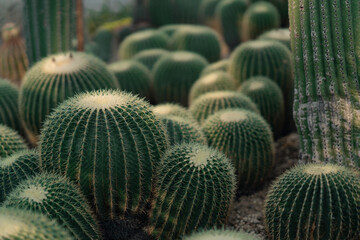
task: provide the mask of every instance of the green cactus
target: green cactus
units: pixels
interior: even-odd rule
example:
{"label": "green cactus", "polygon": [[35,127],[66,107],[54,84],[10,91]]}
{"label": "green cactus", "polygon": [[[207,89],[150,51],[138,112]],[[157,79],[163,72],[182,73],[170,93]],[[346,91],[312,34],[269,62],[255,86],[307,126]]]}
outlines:
{"label": "green cactus", "polygon": [[[176,24],[177,23],[186,23],[195,24],[199,22],[199,14],[198,16],[200,5],[202,1],[203,0],[175,0],[172,7],[172,13]],[[163,1],[165,0],[160,0]]]}
{"label": "green cactus", "polygon": [[57,222],[41,214],[29,211],[21,210],[13,208],[0,208],[0,239],[9,240],[28,240],[32,239],[41,240],[72,240],[74,239],[69,233],[66,229]]}
{"label": "green cactus", "polygon": [[202,0],[199,9],[199,17],[202,23],[206,24],[210,22],[215,20],[215,12],[217,5],[222,1],[220,0]]}
{"label": "green cactus", "polygon": [[198,229],[215,227],[224,223],[228,214],[229,209],[232,203],[236,187],[234,169],[229,160],[222,154],[215,150],[199,144],[192,143],[177,145],[167,151],[165,155],[162,159],[158,177],[157,186],[158,191],[153,204],[154,207],[150,215],[150,225],[148,232],[156,239],[177,239]]}
{"label": "green cactus", "polygon": [[[271,3],[278,9],[281,19],[281,26],[284,27],[288,28],[289,26],[289,17],[288,4],[289,0],[265,0],[265,1],[270,2]],[[259,1],[259,0],[251,0],[252,2],[256,2]],[[264,1],[264,0],[260,0],[261,1]]]}
{"label": "green cactus", "polygon": [[155,115],[162,116],[174,116],[179,117],[190,120],[194,120],[192,114],[185,108],[177,104],[167,103],[163,104],[160,104],[153,107],[152,109],[155,114]]}
{"label": "green cactus", "polygon": [[19,115],[19,109],[18,105],[19,93],[18,89],[12,84],[5,80],[0,78],[0,124],[3,124],[8,126],[20,132],[22,131],[21,121]]}
{"label": "green cactus", "polygon": [[[311,162],[328,162],[360,167],[360,141],[359,114],[360,106],[359,93],[360,65],[360,4],[359,0],[333,1],[321,1],[321,5],[308,0],[300,1],[289,0],[291,38],[293,57],[295,81],[294,104],[294,115],[300,139],[300,157],[302,161]],[[319,16],[316,20],[313,16]]]}
{"label": "green cactus", "polygon": [[204,68],[201,74],[201,76],[204,76],[213,72],[218,71],[228,72],[229,60],[227,59],[223,60],[221,60],[217,62],[211,64]]}
{"label": "green cactus", "polygon": [[99,45],[95,42],[90,42],[86,44],[85,44],[84,48],[84,52],[85,52],[101,59],[101,55],[103,54],[101,51],[101,49]]}
{"label": "green cactus", "polygon": [[138,32],[134,33],[128,36],[120,43],[119,50],[119,56],[121,60],[130,59],[138,53],[144,50],[153,49],[155,48],[166,49],[168,44],[168,38],[165,34],[160,31],[152,30],[145,30]]}
{"label": "green cactus", "polygon": [[64,0],[60,1],[44,0],[28,1],[30,0],[23,0],[24,6],[24,26],[27,49],[27,54],[29,59],[30,65],[32,65],[43,58],[51,54],[68,51],[72,49],[71,41],[76,38],[76,13],[75,0]]}
{"label": "green cactus", "polygon": [[150,17],[152,25],[153,25],[157,27],[161,26],[175,23],[174,17],[173,14],[173,1],[169,0],[150,0],[148,1],[149,7]]}
{"label": "green cactus", "polygon": [[279,12],[276,7],[272,4],[268,2],[263,1],[259,1],[250,5],[250,6],[246,11],[243,16],[241,28],[241,36],[243,41],[251,40],[256,38],[263,33],[272,29],[276,29],[280,27],[281,21]]}
{"label": "green cactus", "polygon": [[241,25],[244,14],[249,4],[249,0],[222,0],[218,5],[216,9],[216,14],[217,18],[221,25],[222,32],[225,41],[230,49],[234,49],[241,41]]}
{"label": "green cactus", "polygon": [[154,67],[153,72],[153,83],[155,99],[158,103],[169,102],[178,103],[184,106],[188,105],[189,92],[192,85],[199,77],[201,72],[209,63],[201,56],[197,54],[189,52],[184,52],[180,51],[169,54],[161,58]]}
{"label": "green cactus", "polygon": [[99,227],[84,196],[82,194],[79,189],[65,178],[52,174],[41,174],[24,181],[20,184],[7,196],[6,200],[3,204],[4,207],[10,207],[38,212],[48,216],[51,219],[55,219],[67,229],[73,235],[75,239],[100,239],[100,232]]}
{"label": "green cactus", "polygon": [[210,63],[215,62],[219,60],[221,55],[221,45],[218,34],[210,28],[203,26],[191,26],[187,27],[183,27],[177,30],[172,37],[169,44],[169,48],[173,50],[182,51],[188,51],[192,52],[197,53],[206,58]]}
{"label": "green cactus", "polygon": [[290,33],[289,29],[286,29],[285,28],[281,29],[271,30],[262,34],[257,38],[260,40],[273,40],[278,41],[282,43],[288,47],[291,51]]}
{"label": "green cactus", "polygon": [[267,196],[265,203],[265,225],[270,239],[288,240],[293,239],[300,239],[305,240],[342,239],[353,240],[360,239],[360,191],[359,172],[342,166],[330,164],[310,164],[297,166],[283,174],[272,186]]}
{"label": "green cactus", "polygon": [[19,151],[26,150],[27,148],[25,142],[22,138],[16,131],[9,127],[4,125],[0,124],[0,160],[1,162],[1,158],[7,157]]}
{"label": "green cactus", "polygon": [[256,106],[251,100],[251,99],[244,95],[243,94],[231,91],[214,91],[216,92],[211,92],[204,94],[198,98],[192,103],[190,107],[190,111],[197,121],[202,125],[208,117],[213,114],[221,110],[232,108],[242,108],[258,113],[259,111]]}
{"label": "green cactus", "polygon": [[269,123],[274,134],[275,139],[281,136],[284,125],[284,100],[282,92],[278,85],[268,78],[259,76],[257,77],[253,77],[244,82],[241,86],[238,91],[249,97],[257,106],[265,120]]}
{"label": "green cactus", "polygon": [[159,28],[158,30],[162,32],[167,35],[167,36],[171,38],[175,32],[179,29],[183,27],[188,27],[193,25],[187,24],[167,24],[169,25],[165,25]]}
{"label": "green cactus", "polygon": [[106,62],[107,62],[111,59],[112,51],[111,53],[113,40],[113,35],[112,31],[105,29],[98,29],[95,34],[93,40],[97,45],[99,48],[97,57]]}
{"label": "green cactus", "polygon": [[106,65],[98,59],[88,54],[78,52],[74,53],[69,53],[50,56],[39,62],[30,69],[25,76],[25,79],[20,92],[20,113],[27,129],[35,136],[39,135],[41,129],[46,116],[60,103],[80,92],[108,88],[115,88],[118,86],[114,75],[108,71]]}
{"label": "green cactus", "polygon": [[227,230],[221,229],[213,229],[211,230],[206,230],[195,233],[192,234],[181,239],[186,240],[259,240],[261,239],[251,234],[249,234],[243,231]]}
{"label": "green cactus", "polygon": [[151,71],[153,70],[153,68],[158,60],[169,53],[167,50],[161,49],[149,49],[151,50],[146,50],[142,51],[134,56],[133,59],[134,60],[139,62],[143,64]]}
{"label": "green cactus", "polygon": [[209,92],[220,91],[233,91],[236,89],[235,84],[232,78],[228,73],[220,71],[216,71],[218,72],[213,72],[204,76],[200,78],[195,82],[191,88],[189,95],[189,103],[190,105],[199,97],[204,94]]}
{"label": "green cactus", "polygon": [[132,93],[139,96],[149,98],[150,96],[150,88],[151,74],[149,70],[142,64],[136,61],[132,60],[126,60],[124,61],[120,61],[109,65],[108,68],[116,77],[121,90]]}
{"label": "green cactus", "polygon": [[135,214],[142,213],[151,195],[153,185],[152,180],[160,158],[168,145],[162,124],[152,112],[148,103],[133,95],[125,92],[111,90],[105,91],[99,91],[80,94],[64,102],[47,118],[42,131],[40,149],[42,169],[63,174],[78,184],[83,192],[94,206],[101,219],[122,217],[126,214]]}
{"label": "green cactus", "polygon": [[208,145],[222,152],[231,159],[236,170],[239,189],[250,189],[255,188],[264,181],[271,171],[274,164],[274,155],[275,151],[274,147],[273,136],[269,125],[261,116],[253,112],[243,109],[228,109],[217,113],[213,115],[202,125],[202,129],[208,140]]}

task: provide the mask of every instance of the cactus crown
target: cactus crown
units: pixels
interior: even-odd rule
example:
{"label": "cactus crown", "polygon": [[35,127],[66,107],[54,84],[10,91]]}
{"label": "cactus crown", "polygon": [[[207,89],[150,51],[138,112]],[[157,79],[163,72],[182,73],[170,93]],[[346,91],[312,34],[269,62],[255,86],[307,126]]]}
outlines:
{"label": "cactus crown", "polygon": [[14,130],[4,125],[0,124],[0,160],[4,157],[10,156],[11,155],[16,152],[27,149],[25,142],[19,134]]}
{"label": "cactus crown", "polygon": [[159,116],[175,116],[187,119],[193,119],[193,117],[191,113],[184,107],[177,104],[167,103],[163,103],[165,104],[160,104],[153,107],[152,109],[155,114]]}
{"label": "cactus crown", "polygon": [[183,238],[183,240],[259,240],[261,239],[253,235],[240,230],[240,231],[231,230],[217,229],[213,229],[211,230],[205,230],[200,232],[194,233],[188,236]]}
{"label": "cactus crown", "polygon": [[158,60],[169,53],[167,50],[161,49],[152,49],[148,50],[145,50],[140,52],[133,57],[133,60],[137,61],[143,64],[151,71]]}
{"label": "cactus crown", "polygon": [[258,40],[273,40],[278,41],[284,44],[291,50],[290,37],[290,33],[289,29],[285,28],[283,29],[277,29],[266,32],[259,36]]}
{"label": "cactus crown", "polygon": [[203,70],[201,74],[201,76],[204,76],[208,74],[213,72],[220,71],[227,72],[229,64],[229,60],[228,59],[224,59],[226,60],[223,60],[213,63],[209,65],[205,68]]}

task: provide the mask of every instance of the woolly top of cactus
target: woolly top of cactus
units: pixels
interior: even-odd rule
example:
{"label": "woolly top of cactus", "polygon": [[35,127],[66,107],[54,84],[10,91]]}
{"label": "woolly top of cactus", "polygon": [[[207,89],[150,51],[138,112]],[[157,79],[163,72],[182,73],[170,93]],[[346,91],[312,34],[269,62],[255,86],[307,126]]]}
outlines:
{"label": "woolly top of cactus", "polygon": [[248,119],[246,112],[236,110],[236,109],[232,110],[227,110],[220,115],[220,120],[224,122],[240,122]]}
{"label": "woolly top of cactus", "polygon": [[9,238],[20,233],[20,231],[28,229],[28,226],[24,223],[18,219],[14,218],[9,218],[8,216],[0,215],[0,230],[1,228],[0,235],[0,239]]}
{"label": "woolly top of cactus", "polygon": [[262,1],[260,2],[254,3],[252,7],[251,5],[251,8],[254,13],[258,13],[260,14],[268,12],[270,4],[266,2]]}
{"label": "woolly top of cactus", "polygon": [[191,61],[193,59],[194,55],[192,53],[188,52],[177,52],[177,53],[172,55],[172,59],[176,61],[183,62]]}
{"label": "woolly top of cactus", "polygon": [[309,164],[311,165],[307,165],[304,167],[304,171],[306,174],[313,175],[320,175],[325,174],[325,175],[333,173],[337,173],[340,169],[340,167],[336,165],[328,164],[330,165],[319,165]]}
{"label": "woolly top of cactus", "polygon": [[132,40],[139,41],[137,40],[142,40],[148,38],[150,38],[157,32],[153,30],[144,30],[146,31],[141,31],[134,34],[130,35]]}
{"label": "woolly top of cactus", "polygon": [[276,29],[274,30],[273,30],[266,32],[263,34],[259,36],[259,39],[265,38],[268,39],[276,39],[286,41],[290,41],[290,33],[289,29]]}
{"label": "woolly top of cactus", "polygon": [[251,83],[248,89],[251,90],[256,90],[264,88],[265,84],[263,82],[259,81],[254,81],[253,83],[252,81],[252,85]]}
{"label": "woolly top of cactus", "polygon": [[98,109],[107,109],[112,107],[124,105],[124,104],[133,102],[135,98],[136,97],[132,95],[124,92],[113,90],[106,91],[102,90],[98,91],[94,91],[89,93],[83,93],[76,96],[73,103],[78,105],[83,108]]}
{"label": "woolly top of cactus", "polygon": [[209,85],[214,83],[218,80],[219,76],[219,74],[224,73],[220,71],[218,72],[208,73],[210,74],[206,75],[200,79],[202,83],[207,85],[208,83]]}
{"label": "woolly top of cactus", "polygon": [[112,71],[117,72],[121,72],[130,70],[133,66],[135,63],[135,65],[139,65],[143,66],[141,64],[135,61],[134,61],[128,60],[130,61],[120,61],[109,65],[108,68]]}
{"label": "woolly top of cactus", "polygon": [[22,198],[33,202],[40,203],[47,198],[48,191],[43,187],[41,186],[30,185],[28,188],[23,190],[20,194],[20,198]]}
{"label": "woolly top of cactus", "polygon": [[244,48],[246,45],[246,47],[256,49],[262,49],[262,48],[271,46],[275,43],[273,41],[265,40],[252,40],[254,41],[249,41],[243,44]]}
{"label": "woolly top of cactus", "polygon": [[261,239],[253,235],[247,233],[243,231],[225,230],[220,230],[214,229],[212,230],[207,230],[196,233],[184,238],[184,240],[259,240]]}
{"label": "woolly top of cactus", "polygon": [[24,156],[35,155],[35,154],[37,155],[36,151],[32,150],[21,150],[12,154],[7,157],[0,158],[0,168],[2,168],[4,169],[10,166],[15,163],[18,159]]}
{"label": "woolly top of cactus", "polygon": [[167,116],[169,115],[181,117],[185,118],[190,119],[192,120],[193,118],[190,112],[185,108],[177,104],[170,103],[166,103],[164,104],[160,104],[158,105],[153,107],[152,109],[155,114],[161,116],[159,115]]}
{"label": "woolly top of cactus", "polygon": [[199,166],[206,165],[211,156],[211,152],[208,151],[208,149],[200,149],[199,151],[195,152],[193,152],[191,157],[189,158],[190,162],[194,164],[194,166]]}
{"label": "woolly top of cactus", "polygon": [[199,97],[199,101],[201,99],[209,98],[207,99],[219,99],[226,98],[230,97],[239,96],[239,93],[231,91],[213,91],[215,92],[211,92],[204,94],[205,95]]}
{"label": "woolly top of cactus", "polygon": [[45,73],[54,74],[63,74],[76,72],[81,69],[82,69],[87,66],[88,61],[87,56],[83,54],[65,53],[67,54],[60,54],[51,56],[45,59],[43,64],[42,69]]}

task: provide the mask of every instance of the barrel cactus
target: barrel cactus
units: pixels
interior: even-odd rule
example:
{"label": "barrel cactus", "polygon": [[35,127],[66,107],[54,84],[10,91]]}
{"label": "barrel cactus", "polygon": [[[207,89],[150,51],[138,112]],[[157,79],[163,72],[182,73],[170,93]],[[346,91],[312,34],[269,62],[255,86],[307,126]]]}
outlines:
{"label": "barrel cactus", "polygon": [[109,71],[104,63],[91,55],[78,52],[50,56],[37,63],[27,73],[20,91],[20,113],[27,129],[35,136],[39,135],[41,129],[46,116],[60,103],[80,92],[109,88],[115,88],[118,86],[114,75]]}
{"label": "barrel cactus", "polygon": [[276,7],[272,4],[264,1],[260,1],[255,3],[251,4],[244,14],[242,21],[241,32],[242,40],[247,41],[252,39],[256,39],[261,34],[272,29],[280,28],[281,23],[280,14]]}
{"label": "barrel cactus", "polygon": [[28,239],[47,240],[51,239],[54,240],[72,240],[74,239],[67,230],[56,221],[52,220],[45,216],[41,214],[29,211],[21,210],[13,208],[6,208],[2,207],[0,210],[0,239],[11,240],[30,240]]}
{"label": "barrel cactus", "polygon": [[165,34],[160,31],[152,30],[146,30],[134,33],[125,38],[120,44],[119,49],[119,56],[121,60],[128,59],[132,58],[134,56],[138,53],[144,50],[153,49],[155,48],[166,49],[168,44],[168,38]]}
{"label": "barrel cactus", "polygon": [[177,104],[167,103],[163,104],[160,104],[153,107],[152,109],[155,114],[155,115],[162,116],[174,116],[184,118],[189,120],[194,118],[193,117],[192,114],[185,108]]}
{"label": "barrel cactus", "polygon": [[25,142],[20,135],[16,131],[12,129],[7,126],[0,124],[0,159],[6,157],[7,157],[19,151],[28,149],[27,148]]}
{"label": "barrel cactus", "polygon": [[126,214],[135,215],[143,211],[151,195],[153,185],[152,180],[160,158],[168,145],[162,124],[152,112],[149,104],[134,95],[124,92],[112,90],[101,90],[88,93],[82,93],[66,101],[57,107],[51,115],[46,120],[41,136],[40,152],[42,169],[63,174],[78,184],[83,192],[94,206],[101,219],[112,219],[118,216],[122,217]]}
{"label": "barrel cactus", "polygon": [[150,88],[151,74],[149,70],[142,64],[136,61],[130,60],[126,60],[124,61],[120,61],[109,65],[108,68],[115,76],[117,80],[121,90],[132,93],[140,96],[149,98],[150,94]]}
{"label": "barrel cactus", "polygon": [[204,68],[201,74],[201,76],[204,76],[213,72],[218,71],[228,72],[229,60],[227,59],[224,60],[221,60],[217,62],[211,64]]}
{"label": "barrel cactus", "polygon": [[271,3],[278,9],[281,19],[281,26],[287,28],[289,27],[289,6],[288,4],[289,0],[250,0],[253,2],[262,1],[266,1]]}
{"label": "barrel cactus", "polygon": [[277,29],[268,31],[262,34],[257,38],[260,40],[273,40],[278,41],[282,43],[288,47],[291,51],[290,34],[290,33],[289,29],[282,28],[284,29]]}
{"label": "barrel cactus", "polygon": [[272,132],[268,124],[260,115],[244,109],[229,109],[219,112],[210,117],[202,126],[203,131],[208,140],[208,145],[222,152],[231,159],[236,170],[239,189],[250,189],[255,188],[263,182],[271,171],[274,163],[274,145]]}
{"label": "barrel cactus", "polygon": [[183,235],[202,228],[209,228],[223,224],[225,221],[234,196],[235,188],[235,176],[234,169],[229,160],[222,154],[215,150],[199,144],[191,143],[175,145],[173,148],[169,149],[162,159],[158,177],[157,186],[158,191],[153,205],[154,207],[150,215],[150,225],[148,232],[156,239],[177,239]]}
{"label": "barrel cactus", "polygon": [[200,75],[201,71],[207,66],[208,62],[204,58],[197,54],[193,53],[180,51],[169,54],[161,58],[154,67],[153,74],[153,83],[155,98],[158,103],[169,102],[178,103],[187,107],[190,88]]}
{"label": "barrel cactus", "polygon": [[267,196],[265,203],[265,225],[270,239],[279,239],[283,240],[298,239],[308,240],[313,239],[319,240],[326,239],[342,239],[355,240],[360,238],[360,189],[359,172],[342,166],[330,164],[308,164],[295,167],[284,174],[273,184]]}
{"label": "barrel cactus", "polygon": [[205,94],[201,96],[192,103],[190,107],[190,111],[197,121],[202,125],[208,117],[213,114],[221,110],[232,108],[242,108],[258,113],[259,111],[256,106],[251,100],[251,99],[244,95],[240,93],[229,91],[217,91],[211,92]]}
{"label": "barrel cactus", "polygon": [[213,229],[211,230],[206,230],[194,233],[188,236],[183,238],[183,240],[259,240],[261,239],[251,234],[249,234],[243,231],[228,230],[218,229]]}
{"label": "barrel cactus", "polygon": [[151,50],[146,50],[142,51],[134,56],[133,59],[134,60],[139,62],[143,64],[151,71],[152,71],[154,66],[159,59],[169,53],[167,50],[161,49],[149,49]]}

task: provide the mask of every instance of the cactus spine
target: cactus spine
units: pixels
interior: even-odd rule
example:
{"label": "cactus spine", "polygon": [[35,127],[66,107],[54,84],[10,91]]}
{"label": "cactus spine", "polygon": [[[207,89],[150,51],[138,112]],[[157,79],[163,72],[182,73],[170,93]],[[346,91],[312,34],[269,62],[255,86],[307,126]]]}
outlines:
{"label": "cactus spine", "polygon": [[183,238],[183,240],[260,240],[260,238],[242,231],[228,230],[213,229],[211,230],[206,230],[195,233]]}
{"label": "cactus spine", "polygon": [[7,157],[19,151],[28,149],[24,141],[20,135],[14,130],[12,129],[7,126],[0,124],[0,161],[2,157]]}
{"label": "cactus spine", "polygon": [[360,2],[356,0],[334,1],[325,1],[315,2],[307,0],[302,1],[289,0],[291,40],[295,70],[294,118],[299,132],[301,151],[301,159],[305,161],[322,162],[335,162],[346,165],[360,167],[360,137],[359,118],[360,102],[358,98],[360,91],[359,87],[360,69]]}

